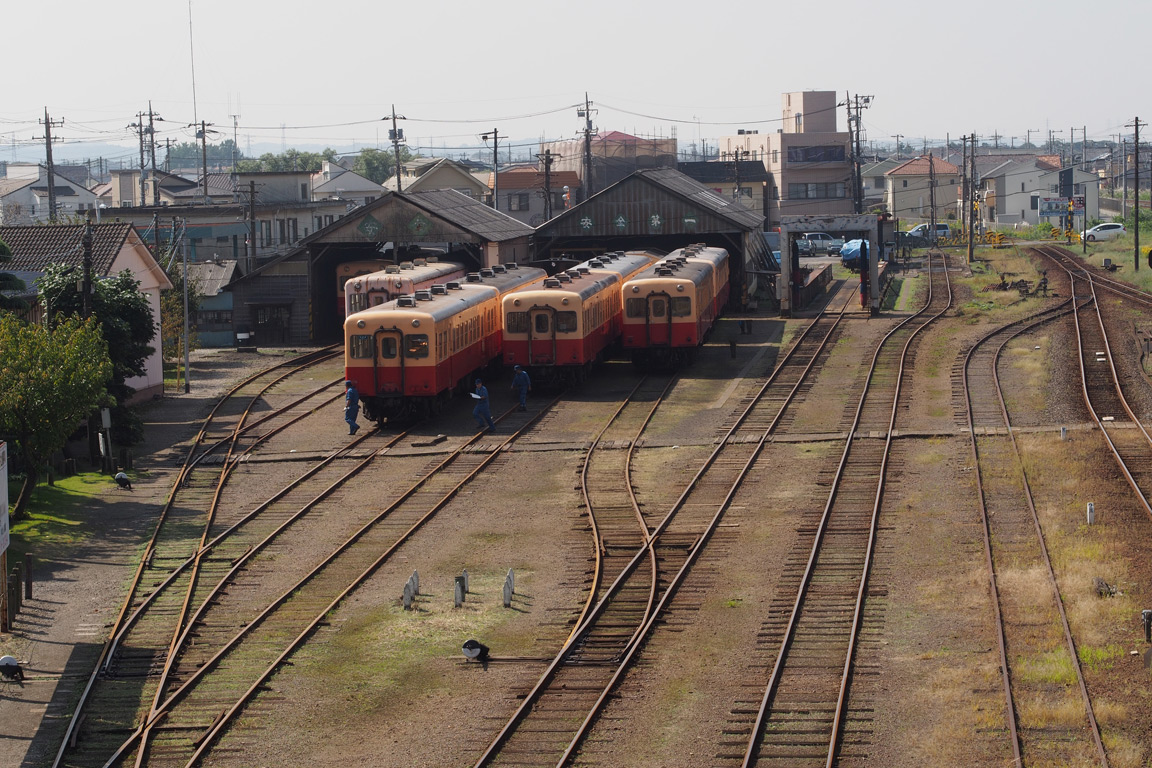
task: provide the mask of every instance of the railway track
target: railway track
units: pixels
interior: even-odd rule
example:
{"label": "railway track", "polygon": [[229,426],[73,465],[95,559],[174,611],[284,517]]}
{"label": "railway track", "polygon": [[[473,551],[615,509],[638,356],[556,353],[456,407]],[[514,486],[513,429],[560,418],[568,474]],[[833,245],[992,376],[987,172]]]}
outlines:
{"label": "railway track", "polygon": [[[1023,461],[1013,430],[998,371],[1002,352],[1009,343],[1043,325],[1069,314],[1092,301],[1071,298],[991,332],[976,342],[964,359],[963,384],[967,405],[967,419],[981,515],[984,545],[997,628],[1001,675],[1006,699],[1006,723],[1015,765],[1109,765],[1087,687]],[[1077,688],[1048,684],[1025,672],[1029,664],[1052,658],[1063,659],[1075,673]],[[1047,574],[1047,599],[1040,599],[1034,589],[1022,589],[1017,580],[1000,578],[1004,574],[1017,574],[1030,571]],[[1079,718],[1060,717],[1055,724],[1038,722],[1036,712],[1082,713]]]}
{"label": "railway track", "polygon": [[892,440],[906,364],[913,343],[920,331],[952,306],[946,259],[938,253],[929,256],[930,292],[924,307],[894,327],[877,347],[824,511],[814,532],[808,557],[798,573],[786,572],[781,583],[798,585],[790,604],[783,595],[772,603],[764,642],[778,646],[760,702],[737,702],[738,712],[747,712],[747,738],[742,755],[728,755],[743,765],[832,766],[838,759],[849,720],[855,716],[857,732],[868,728],[866,711],[849,715],[847,705],[861,625]]}
{"label": "railway track", "polygon": [[1152,518],[1152,438],[1125,396],[1125,387],[1133,388],[1133,377],[1125,377],[1119,371],[1107,327],[1108,319],[1101,309],[1100,291],[1108,291],[1152,309],[1152,296],[1109,279],[1104,280],[1057,247],[1041,246],[1033,249],[1063,269],[1071,282],[1073,296],[1091,300],[1078,305],[1074,314],[1082,395],[1094,422],[1101,432],[1120,469],[1148,518]]}
{"label": "railway track", "polygon": [[[734,422],[676,502],[661,520],[643,516],[641,527],[632,535],[626,561],[611,584],[595,591],[598,599],[519,707],[476,762],[476,766],[501,765],[564,765],[570,762],[595,723],[611,693],[631,663],[717,527],[738,488],[803,383],[837,335],[840,322],[854,296],[850,296],[839,312],[820,316],[810,324]],[[617,498],[626,491],[618,485],[610,491]]]}
{"label": "railway track", "polygon": [[[202,760],[233,719],[285,661],[326,620],[327,614],[395,553],[400,546],[452,499],[456,493],[547,413],[551,403],[534,416],[510,411],[500,418],[504,426],[511,424],[511,434],[496,437],[479,434],[427,468],[419,479],[345,537],[321,563],[305,567],[277,564],[282,558],[253,558],[266,545],[252,546],[236,561],[219,558],[230,567],[226,577],[197,597],[201,609],[190,616],[178,638],[150,715],[102,764],[192,765]],[[293,551],[292,543],[283,541],[285,531],[314,504],[310,503],[274,529],[267,537],[286,556]],[[373,462],[375,451],[322,490],[317,500]],[[335,518],[350,516],[334,504],[326,520],[337,528]]]}
{"label": "railway track", "polygon": [[[155,681],[155,673],[164,664],[172,642],[172,616],[180,614],[190,580],[186,572],[174,590],[168,574],[198,550],[213,523],[214,501],[227,478],[229,462],[215,468],[205,460],[214,454],[234,455],[246,431],[260,430],[264,437],[273,435],[313,409],[334,382],[324,384],[249,423],[250,411],[267,393],[293,375],[335,358],[340,352],[329,347],[271,367],[239,383],[219,401],[192,442],[129,587],[128,594],[95,667],[74,710],[53,765],[102,765],[104,757],[131,729]],[[161,591],[171,597],[157,613],[163,620],[140,627],[136,608]],[[135,628],[131,647],[125,653],[122,640]],[[259,441],[251,438],[241,452],[254,448]]]}

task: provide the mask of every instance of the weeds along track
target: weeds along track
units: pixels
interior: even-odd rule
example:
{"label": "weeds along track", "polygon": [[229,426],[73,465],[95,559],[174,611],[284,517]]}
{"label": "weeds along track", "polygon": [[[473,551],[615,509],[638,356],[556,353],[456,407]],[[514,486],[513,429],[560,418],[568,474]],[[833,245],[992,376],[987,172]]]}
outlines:
{"label": "weeds along track", "polygon": [[[1109,332],[1110,320],[1102,311],[1100,293],[1122,291],[1113,285],[1098,284],[1096,274],[1058,248],[1044,245],[1033,250],[1055,263],[1067,273],[1077,305],[1074,316],[1081,375],[1081,390],[1087,407],[1147,516],[1152,520],[1152,506],[1148,503],[1152,495],[1152,438],[1129,404],[1124,391],[1146,386],[1143,379],[1133,374],[1123,375],[1119,372]],[[1120,294],[1144,307],[1152,307],[1152,297],[1130,288]]]}
{"label": "weeds along track", "polygon": [[[597,516],[610,508],[621,534],[599,531],[598,540],[611,557],[600,567],[615,580],[596,582],[590,601],[593,605],[519,707],[478,760],[476,765],[554,766],[568,764],[593,727],[606,701],[650,634],[719,523],[730,502],[804,380],[817,367],[853,297],[837,313],[823,314],[809,325],[738,417],[666,515],[654,524],[633,505],[626,461],[618,461],[606,484],[588,488],[589,508]],[[627,549],[617,554],[611,536],[618,536]],[[586,465],[592,469],[600,459],[594,449]]]}
{"label": "weeds along track", "polygon": [[[253,407],[271,390],[340,355],[336,348],[326,348],[276,365],[244,380],[221,398],[192,442],[129,587],[128,594],[95,667],[76,706],[53,765],[100,765],[117,744],[131,731],[142,702],[155,687],[156,676],[167,659],[178,617],[184,613],[191,571],[184,567],[182,577],[168,578],[175,568],[200,551],[211,527],[218,491],[227,479],[229,461],[213,467],[206,459],[214,455],[237,456],[260,442],[249,438],[247,448],[237,448],[246,431],[259,430],[264,437],[269,437],[333,398],[325,396],[336,382],[311,387],[278,408],[249,423]],[[139,607],[153,602],[158,620],[139,625]],[[130,631],[134,640],[126,648],[122,641]],[[157,594],[164,593],[166,599],[158,601]]]}
{"label": "weeds along track", "polygon": [[[115,748],[104,755],[101,765],[186,766],[202,761],[234,718],[294,651],[316,630],[335,607],[387,560],[471,480],[478,475],[514,441],[530,430],[555,401],[534,416],[509,410],[499,421],[510,433],[497,436],[478,434],[427,467],[408,489],[397,487],[395,496],[364,522],[337,536],[339,543],[317,562],[297,563],[293,524],[307,512],[320,527],[336,527],[349,513],[339,502],[317,506],[334,488],[370,466],[380,451],[372,451],[334,479],[315,471],[312,498],[296,511],[289,507],[270,514],[270,523],[258,526],[268,534],[236,558],[219,557],[224,572],[196,594],[199,607],[181,626],[149,713]],[[283,557],[253,557],[272,548]],[[272,511],[276,506],[266,502],[263,510]]]}
{"label": "weeds along track", "polygon": [[[977,341],[966,357],[963,370],[968,424],[982,523],[984,544],[997,629],[1001,673],[1006,697],[1006,728],[1016,765],[1109,765],[1090,698],[1022,458],[1014,435],[998,371],[1002,351],[1010,342],[1051,321],[1093,303],[1076,296],[992,332]],[[1079,686],[1054,685],[1026,673],[1030,664],[1053,658],[1063,659],[1074,672]],[[1047,573],[1049,590],[1045,599],[1038,599],[1034,590],[1020,588],[1021,580],[1001,577],[1031,571]],[[1065,717],[1055,724],[1026,719],[1021,723],[1021,712],[1081,712],[1079,719]]]}
{"label": "weeds along track", "polygon": [[718,755],[743,765],[833,766],[842,748],[843,733],[854,732],[853,749],[871,728],[868,707],[849,713],[846,705],[854,668],[862,663],[856,657],[881,504],[905,368],[918,333],[950,308],[952,299],[945,256],[936,252],[928,257],[929,295],[923,308],[894,327],[876,349],[824,511],[816,528],[807,561],[789,564],[780,583],[798,585],[791,600],[783,593],[772,602],[764,629],[764,644],[777,648],[760,702],[737,702],[730,731],[736,734],[742,725],[747,736],[743,752]]}

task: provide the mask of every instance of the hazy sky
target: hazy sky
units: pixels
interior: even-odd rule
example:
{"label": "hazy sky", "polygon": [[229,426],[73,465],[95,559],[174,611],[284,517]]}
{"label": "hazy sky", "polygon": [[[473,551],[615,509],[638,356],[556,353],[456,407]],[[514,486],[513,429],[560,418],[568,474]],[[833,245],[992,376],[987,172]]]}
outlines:
{"label": "hazy sky", "polygon": [[7,3],[3,14],[5,73],[0,85],[0,158],[10,159],[41,136],[44,107],[65,125],[52,129],[71,155],[95,143],[116,142],[130,158],[137,143],[129,125],[150,101],[159,115],[158,140],[191,141],[190,122],[206,119],[228,138],[239,114],[239,144],[327,145],[342,152],[387,141],[387,125],[380,121],[394,103],[412,149],[476,146],[479,133],[495,129],[521,142],[574,136],[584,125],[574,106],[589,92],[597,129],[679,137],[682,146],[746,128],[773,132],[779,125],[783,91],[827,90],[875,97],[863,120],[867,139],[888,144],[898,132],[917,145],[971,132],[1019,144],[1030,129],[1034,142],[1054,129],[1061,140],[1086,125],[1089,139],[1128,133],[1134,116],[1152,121],[1152,92],[1146,87],[1152,67],[1152,0],[1078,1],[798,0],[791,2],[633,2],[594,0],[578,3],[442,0],[417,2],[197,0],[188,0],[57,0],[49,4]]}

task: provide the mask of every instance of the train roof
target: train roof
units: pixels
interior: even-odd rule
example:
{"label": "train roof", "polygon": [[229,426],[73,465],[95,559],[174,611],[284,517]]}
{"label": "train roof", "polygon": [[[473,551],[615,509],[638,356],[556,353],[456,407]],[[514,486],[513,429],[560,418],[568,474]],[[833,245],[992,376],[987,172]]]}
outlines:
{"label": "train roof", "polygon": [[580,266],[547,278],[541,283],[529,285],[508,293],[504,295],[504,302],[511,300],[530,300],[549,299],[556,296],[578,299],[584,301],[602,291],[607,287],[621,282],[624,276],[612,271],[584,268],[583,272]]}
{"label": "train roof", "polygon": [[718,264],[730,257],[725,249],[714,247],[691,246],[687,248],[677,249],[668,254],[667,259],[673,259],[681,257],[691,259],[703,259]]}
{"label": "train roof", "polygon": [[625,285],[644,281],[678,279],[686,280],[697,284],[716,271],[716,263],[711,259],[702,259],[694,258],[681,261],[672,259],[671,257],[662,260],[634,276],[630,280],[626,281]]}
{"label": "train roof", "polygon": [[350,315],[345,324],[353,323],[359,328],[373,329],[386,322],[404,322],[410,319],[424,319],[440,321],[465,309],[495,298],[520,286],[529,285],[542,279],[546,274],[543,270],[535,268],[521,268],[497,273],[489,269],[469,274],[466,279],[450,282],[444,286],[435,286],[429,291],[418,291],[415,296],[404,296]]}
{"label": "train roof", "polygon": [[644,251],[615,251],[606,253],[577,265],[576,269],[587,268],[594,270],[601,269],[617,273],[624,276],[629,275],[649,265],[660,256],[655,253]]}
{"label": "train roof", "polygon": [[466,266],[459,262],[429,260],[425,262],[421,259],[414,262],[404,262],[394,265],[388,265],[385,269],[351,278],[344,284],[347,291],[349,282],[362,280],[365,286],[370,284],[375,285],[392,280],[409,279],[415,281],[422,281],[464,270]]}

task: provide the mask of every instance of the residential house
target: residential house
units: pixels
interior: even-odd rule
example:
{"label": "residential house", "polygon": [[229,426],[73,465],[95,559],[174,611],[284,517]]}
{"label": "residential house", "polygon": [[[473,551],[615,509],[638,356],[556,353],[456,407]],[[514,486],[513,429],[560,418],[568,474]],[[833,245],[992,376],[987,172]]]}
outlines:
{"label": "residential house", "polygon": [[384,194],[383,186],[336,163],[324,161],[321,170],[313,174],[311,180],[311,200],[334,200],[351,201],[359,205],[367,205]]}
{"label": "residential house", "polygon": [[[127,223],[102,223],[92,227],[92,267],[94,279],[113,276],[125,270],[129,270],[140,284],[140,289],[147,297],[158,333],[151,345],[156,349],[146,362],[144,376],[131,378],[125,383],[137,390],[135,399],[140,400],[163,392],[162,345],[159,333],[160,323],[160,292],[173,287],[165,274],[134,227]],[[14,259],[7,265],[22,276],[26,283],[42,275],[48,265],[54,264],[75,267],[78,277],[83,267],[83,248],[80,242],[86,226],[81,224],[58,225],[43,226],[0,226],[0,239],[10,247]],[[38,319],[46,308],[41,307],[32,319]]]}
{"label": "residential house", "polygon": [[[45,223],[52,219],[50,204],[49,175],[45,166],[34,164],[21,164],[9,163],[8,168],[8,177],[0,180],[0,225],[15,226]],[[84,186],[58,173],[52,176],[51,191],[55,198],[55,219],[62,220],[84,215],[95,208],[97,201],[96,195]]]}
{"label": "residential house", "polygon": [[771,178],[761,160],[743,159],[739,160],[700,162],[680,162],[677,170],[704,185],[720,196],[738,203],[743,207],[765,216],[767,215],[767,189]]}
{"label": "residential house", "polygon": [[143,188],[141,184],[141,170],[137,168],[111,169],[107,193],[102,185],[93,189],[107,207],[136,207],[152,204],[170,204],[177,194],[200,188],[196,180],[158,170],[154,173],[149,169],[145,169],[143,175]]}
{"label": "residential house", "polygon": [[229,285],[242,274],[236,261],[216,258],[211,260],[188,264],[189,285],[194,287],[201,298],[194,321],[196,336],[203,347],[232,347],[235,342],[235,331],[233,323],[233,295]]}
{"label": "residential house", "polygon": [[[943,221],[956,216],[956,205],[962,173],[956,165],[931,155],[917,157],[904,162],[886,173],[886,203],[888,212],[898,219],[908,218]],[[933,204],[936,212],[933,217]]]}
{"label": "residential house", "polygon": [[[414,158],[402,163],[399,184],[400,192],[415,192],[451,189],[485,203],[490,196],[491,190],[482,180],[475,177],[470,168],[448,158]],[[382,186],[389,191],[398,191],[397,177],[393,176],[385,181]]]}
{"label": "residential house", "polygon": [[[580,187],[580,178],[574,171],[553,171],[548,174],[549,189],[545,190],[545,172],[529,166],[499,172],[498,178],[491,172],[487,174],[486,186],[491,190],[495,181],[498,194],[497,209],[511,217],[534,227],[560,214],[569,207],[571,202],[577,199]],[[568,200],[563,199],[567,188],[569,196]]]}
{"label": "residential house", "polygon": [[864,199],[864,209],[869,210],[880,208],[886,208],[886,173],[900,165],[905,161],[898,159],[887,159],[862,166],[861,171]]}

